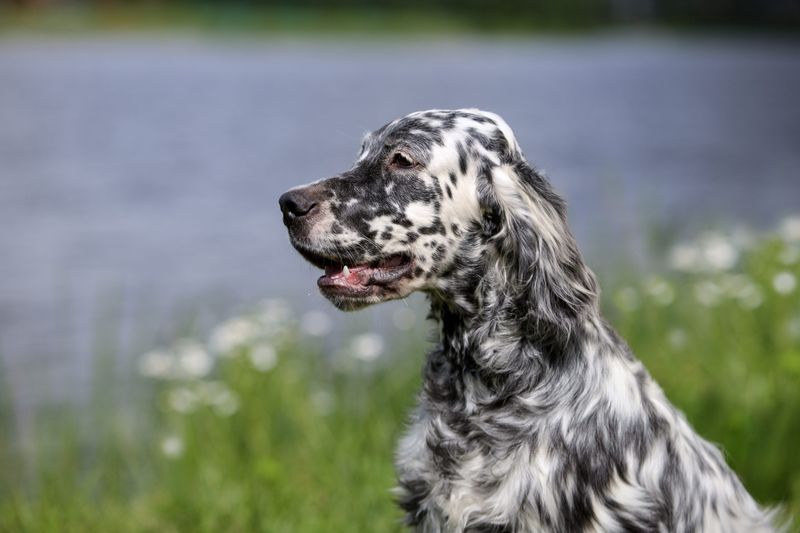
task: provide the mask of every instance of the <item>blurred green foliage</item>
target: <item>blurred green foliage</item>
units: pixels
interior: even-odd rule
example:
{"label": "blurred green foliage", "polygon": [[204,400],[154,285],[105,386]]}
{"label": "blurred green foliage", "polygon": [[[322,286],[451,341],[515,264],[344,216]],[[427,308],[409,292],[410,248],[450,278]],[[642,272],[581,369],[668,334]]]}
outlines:
{"label": "blurred green foliage", "polygon": [[800,0],[718,0],[710,3],[685,0],[389,0],[382,1],[354,0],[241,0],[233,2],[219,0],[147,1],[98,0],[93,1],[24,0],[0,1],[0,28],[39,30],[80,31],[90,29],[111,30],[169,28],[186,28],[231,31],[284,32],[351,32],[379,34],[386,31],[401,33],[467,32],[518,33],[546,30],[576,30],[634,24],[679,27],[715,27],[796,29],[800,23]]}
{"label": "blurred green foliage", "polygon": [[[13,438],[14,421],[7,393],[0,400],[0,531],[211,531],[255,532],[400,531],[400,514],[392,502],[392,453],[419,386],[426,335],[395,333],[388,336],[390,348],[380,334],[368,333],[345,338],[338,350],[326,349],[325,315],[305,315],[299,322],[280,303],[272,302],[254,314],[234,318],[217,327],[207,344],[183,339],[170,348],[149,352],[138,363],[142,375],[134,396],[122,395],[110,376],[98,375],[98,388],[90,405],[37,410],[35,430],[22,447]],[[763,237],[712,234],[674,248],[664,260],[673,268],[656,276],[632,277],[606,284],[605,312],[675,403],[704,437],[720,445],[749,490],[763,503],[782,504],[795,515],[800,515],[800,310],[800,219],[791,219],[782,234]],[[397,327],[409,327],[407,313]]]}

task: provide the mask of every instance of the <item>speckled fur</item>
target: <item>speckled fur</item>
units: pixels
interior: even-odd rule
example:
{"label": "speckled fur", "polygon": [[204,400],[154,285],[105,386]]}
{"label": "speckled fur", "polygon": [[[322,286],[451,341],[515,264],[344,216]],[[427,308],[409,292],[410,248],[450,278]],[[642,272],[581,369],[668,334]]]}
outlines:
{"label": "speckled fur", "polygon": [[[319,216],[302,231],[289,232],[298,250],[316,250],[355,263],[401,252],[414,258],[415,269],[383,295],[356,303],[332,299],[341,309],[353,309],[420,290],[427,293],[440,336],[425,365],[423,387],[408,430],[396,450],[397,498],[409,526],[422,533],[631,531],[694,532],[773,531],[773,514],[758,507],[716,448],[698,436],[599,313],[596,280],[583,261],[567,225],[564,203],[541,174],[526,162],[509,126],[497,115],[476,110],[430,111],[411,114],[367,135],[353,169],[311,186],[323,200]],[[416,163],[412,169],[392,167],[392,156],[400,149]]]}

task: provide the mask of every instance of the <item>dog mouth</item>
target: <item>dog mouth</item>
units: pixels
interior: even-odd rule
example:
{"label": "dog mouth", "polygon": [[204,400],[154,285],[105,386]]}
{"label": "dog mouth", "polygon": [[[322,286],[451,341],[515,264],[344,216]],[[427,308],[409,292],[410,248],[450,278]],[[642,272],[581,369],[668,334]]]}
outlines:
{"label": "dog mouth", "polygon": [[317,280],[317,285],[323,294],[330,297],[365,299],[371,297],[382,297],[389,296],[393,291],[393,285],[410,274],[413,264],[413,260],[410,255],[402,253],[394,254],[368,262],[352,264],[347,264],[340,258],[331,257],[304,249],[299,249],[300,253],[312,264],[324,270],[324,274]]}

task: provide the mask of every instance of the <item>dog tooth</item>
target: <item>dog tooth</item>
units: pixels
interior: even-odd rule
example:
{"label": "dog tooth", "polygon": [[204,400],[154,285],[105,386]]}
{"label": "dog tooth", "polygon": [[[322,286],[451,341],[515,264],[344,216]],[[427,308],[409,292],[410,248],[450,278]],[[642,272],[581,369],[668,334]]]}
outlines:
{"label": "dog tooth", "polygon": [[350,272],[348,266],[345,265],[342,270],[344,277],[348,277]]}

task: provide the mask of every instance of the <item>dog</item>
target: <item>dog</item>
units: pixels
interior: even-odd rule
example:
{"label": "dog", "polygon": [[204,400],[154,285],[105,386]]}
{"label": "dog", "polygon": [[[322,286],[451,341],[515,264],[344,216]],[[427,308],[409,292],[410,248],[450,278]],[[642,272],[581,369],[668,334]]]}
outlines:
{"label": "dog", "polygon": [[774,531],[775,512],[760,508],[724,460],[719,450],[698,436],[599,312],[596,278],[584,262],[566,222],[565,204],[543,175],[527,162],[511,129],[497,114],[474,109],[421,111],[392,122],[365,136],[354,167],[339,175],[285,192],[279,202],[292,245],[305,259],[325,272],[317,281],[321,293],[340,309],[349,311],[423,291],[430,301],[430,316],[439,326],[438,344],[426,359],[422,391],[408,431],[396,449],[397,498],[409,526],[420,532],[699,532]]}

